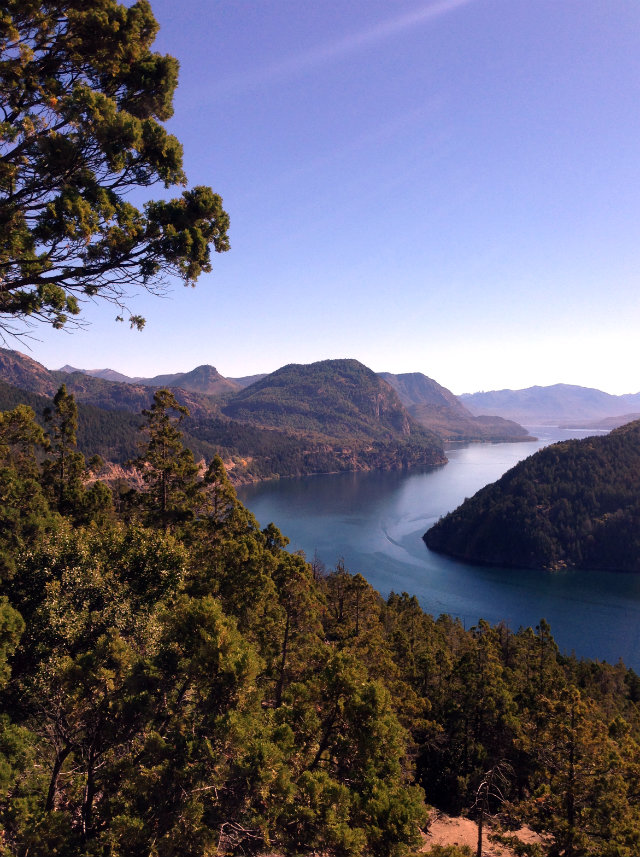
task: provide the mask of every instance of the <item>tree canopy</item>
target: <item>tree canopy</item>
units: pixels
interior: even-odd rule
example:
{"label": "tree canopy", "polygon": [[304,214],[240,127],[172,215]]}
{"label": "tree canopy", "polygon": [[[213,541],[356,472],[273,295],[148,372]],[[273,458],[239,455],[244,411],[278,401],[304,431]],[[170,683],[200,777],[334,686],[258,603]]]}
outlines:
{"label": "tree canopy", "polygon": [[638,572],[640,568],[638,477],[640,470],[640,421],[633,421],[604,436],[595,436],[553,444],[517,464],[496,482],[486,486],[434,525],[423,537],[428,547],[469,561],[513,567],[598,569]]}
{"label": "tree canopy", "polygon": [[[131,190],[161,183],[166,187],[186,184],[180,143],[161,126],[172,114],[172,100],[178,77],[178,61],[150,50],[158,28],[147,0],[141,0],[128,7],[113,0],[3,0],[0,9],[0,326],[5,333],[22,333],[32,321],[45,321],[58,329],[80,313],[82,298],[102,297],[117,305],[120,320],[131,289],[163,290],[167,276],[177,276],[192,285],[202,271],[210,271],[210,245],[218,252],[228,250],[228,217],[217,194],[202,185],[184,191],[178,199],[147,201],[140,210],[127,199]],[[131,325],[141,327],[145,319],[131,314]]]}
{"label": "tree canopy", "polygon": [[[236,496],[218,456],[194,474],[177,425],[185,410],[161,389],[144,416],[141,463],[148,474],[126,503],[113,504],[107,484],[77,478],[74,398],[62,387],[53,400],[46,436],[24,404],[0,417],[0,856],[55,854],[65,857],[182,857],[322,854],[331,857],[412,857],[427,821],[425,801],[449,812],[470,812],[480,823],[500,812],[504,845],[525,820],[543,835],[539,843],[514,850],[529,857],[637,857],[640,847],[640,678],[625,667],[561,656],[547,623],[516,631],[482,622],[466,631],[458,619],[425,615],[415,597],[391,593],[386,602],[360,574],[351,575],[342,563],[325,575],[285,548],[287,540],[272,523],[263,529]],[[454,856],[462,851],[431,849],[428,853]]]}

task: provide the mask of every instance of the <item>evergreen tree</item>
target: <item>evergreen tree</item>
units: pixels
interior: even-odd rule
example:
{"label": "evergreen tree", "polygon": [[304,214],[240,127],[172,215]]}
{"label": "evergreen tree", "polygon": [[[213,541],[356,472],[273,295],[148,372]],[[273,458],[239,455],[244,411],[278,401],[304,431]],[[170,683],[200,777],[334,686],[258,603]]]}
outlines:
{"label": "evergreen tree", "polygon": [[[228,219],[219,197],[206,187],[195,187],[173,200],[148,202],[142,212],[129,201],[130,190],[161,182],[166,187],[186,184],[180,144],[160,124],[172,116],[172,98],[177,82],[178,62],[150,50],[158,28],[147,0],[125,5],[112,0],[52,0],[5,0],[0,15],[0,107],[3,119],[0,125],[0,267],[3,285],[0,308],[4,331],[18,331],[33,318],[61,327],[80,310],[79,298],[100,296],[121,307],[132,286],[156,290],[162,286],[162,274],[172,274],[192,284],[201,272],[210,270],[210,244],[217,252],[228,249]],[[130,323],[141,326],[145,320],[133,315]]]}
{"label": "evergreen tree", "polygon": [[61,514],[69,516],[77,523],[102,523],[113,514],[113,501],[111,492],[106,485],[97,481],[87,490],[85,486],[86,479],[90,474],[86,467],[84,455],[76,449],[76,435],[78,423],[78,409],[73,395],[67,392],[64,383],[55,394],[52,407],[45,410],[44,417],[48,430],[47,456],[42,469],[42,483],[47,490],[51,499]]}
{"label": "evergreen tree", "polygon": [[68,512],[80,505],[84,492],[82,479],[85,469],[84,457],[76,448],[76,436],[78,424],[78,411],[74,396],[66,391],[66,385],[62,384],[53,398],[53,406],[45,410],[44,417],[49,436],[49,456],[43,471],[43,478],[60,513]]}
{"label": "evergreen tree", "polygon": [[41,488],[39,462],[47,445],[47,441],[42,429],[36,422],[32,409],[20,404],[14,410],[0,413],[0,581],[7,581],[14,575],[17,554],[26,547],[50,525],[51,511]]}
{"label": "evergreen tree", "polygon": [[147,512],[148,523],[159,524],[165,531],[192,518],[199,502],[198,494],[200,489],[197,478],[198,470],[191,451],[185,448],[182,441],[182,433],[178,427],[184,418],[188,416],[188,409],[177,402],[170,390],[160,389],[154,393],[152,406],[142,412],[145,422],[142,428],[145,438],[141,453],[135,463],[148,487],[143,499]]}

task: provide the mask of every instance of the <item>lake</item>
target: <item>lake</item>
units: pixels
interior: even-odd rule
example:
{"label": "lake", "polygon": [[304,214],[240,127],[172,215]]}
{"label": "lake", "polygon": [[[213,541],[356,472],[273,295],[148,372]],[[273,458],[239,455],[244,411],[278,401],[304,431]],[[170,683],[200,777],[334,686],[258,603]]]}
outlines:
{"label": "lake", "polygon": [[474,444],[446,450],[450,462],[445,466],[423,470],[352,473],[278,480],[242,487],[237,493],[263,526],[273,521],[290,540],[289,550],[303,550],[310,561],[315,555],[331,568],[341,559],[351,573],[359,572],[386,597],[391,591],[415,594],[426,611],[434,615],[448,613],[461,618],[467,628],[484,618],[493,624],[504,619],[513,629],[536,624],[546,618],[562,651],[614,663],[619,659],[640,672],[640,575],[576,571],[551,572],[473,566],[430,552],[420,537],[439,518],[522,459],[551,442],[595,433],[584,431],[531,426],[528,430],[540,439],[534,443]]}

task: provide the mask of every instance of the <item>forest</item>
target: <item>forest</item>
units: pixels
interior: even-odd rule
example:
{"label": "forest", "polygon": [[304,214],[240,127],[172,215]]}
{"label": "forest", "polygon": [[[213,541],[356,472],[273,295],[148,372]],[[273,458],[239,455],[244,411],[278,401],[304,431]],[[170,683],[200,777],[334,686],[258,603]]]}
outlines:
{"label": "forest", "polygon": [[62,386],[47,411],[43,430],[26,404],[4,412],[0,420],[2,543],[0,770],[0,853],[8,855],[168,855],[245,854],[407,855],[416,852],[428,823],[428,806],[478,817],[478,789],[492,770],[505,779],[500,798],[488,795],[481,811],[501,818],[504,842],[524,820],[545,835],[544,845],[522,846],[529,855],[635,855],[640,847],[640,678],[622,665],[583,661],[560,654],[544,619],[535,629],[479,624],[467,630],[450,616],[429,617],[409,593],[392,593],[386,600],[340,564],[331,570],[286,551],[287,538],[272,524],[262,527],[239,502],[218,456],[203,470],[183,443],[180,426],[187,414],[169,391],[158,390],[141,417],[139,468],[143,489],[114,493],[90,475],[100,462],[86,459],[76,448],[77,406]]}
{"label": "forest", "polygon": [[430,548],[470,561],[510,567],[595,569],[640,572],[640,505],[638,499],[638,475],[640,471],[640,422],[636,421],[614,430],[609,434],[553,444],[519,463],[495,483],[484,488],[434,525],[423,537]]}

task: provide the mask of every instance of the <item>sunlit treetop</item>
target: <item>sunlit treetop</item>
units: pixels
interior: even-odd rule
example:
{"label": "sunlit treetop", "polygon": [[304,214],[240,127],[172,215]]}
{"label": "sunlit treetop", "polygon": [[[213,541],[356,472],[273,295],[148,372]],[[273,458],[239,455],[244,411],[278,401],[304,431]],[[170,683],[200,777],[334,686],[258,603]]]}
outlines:
{"label": "sunlit treetop", "polygon": [[[217,252],[228,250],[228,219],[220,197],[207,187],[197,186],[168,201],[148,201],[141,210],[126,199],[132,190],[160,182],[165,186],[186,185],[180,142],[160,125],[172,115],[172,100],[178,77],[178,61],[150,50],[158,28],[147,0],[141,0],[128,8],[114,0],[5,0],[0,6],[0,325],[3,334],[22,334],[34,321],[43,321],[59,328],[78,317],[83,298],[103,297],[117,306],[119,320],[126,310],[127,297],[140,288],[160,293],[173,275],[192,285],[201,272],[211,270],[210,247]],[[131,314],[130,324],[141,328],[145,319]]]}

